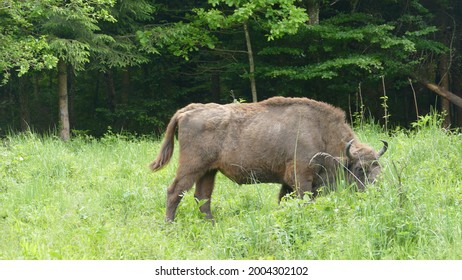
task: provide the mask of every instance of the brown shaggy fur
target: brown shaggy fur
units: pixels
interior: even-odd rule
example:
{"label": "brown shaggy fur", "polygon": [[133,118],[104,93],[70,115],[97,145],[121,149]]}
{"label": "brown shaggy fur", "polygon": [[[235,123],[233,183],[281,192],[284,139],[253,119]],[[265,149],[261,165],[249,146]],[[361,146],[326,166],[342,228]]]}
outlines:
{"label": "brown shaggy fur", "polygon": [[[218,170],[232,180],[240,184],[264,182],[280,183],[282,185],[279,199],[293,191],[300,197],[307,193],[315,193],[319,187],[334,181],[335,173],[340,165],[348,169],[349,179],[358,183],[358,187],[362,188],[366,182],[373,181],[380,171],[377,159],[381,155],[368,146],[360,143],[346,121],[344,111],[325,103],[303,98],[291,98],[275,97],[258,103],[221,105],[212,103],[206,104],[191,104],[177,111],[168,124],[158,158],[149,165],[153,171],[157,171],[167,164],[172,157],[175,131],[178,126],[178,140],[180,148],[179,163],[175,179],[167,191],[167,203],[166,220],[173,221],[177,207],[184,192],[196,184],[195,195],[197,199],[207,201],[199,208],[212,220],[210,205],[215,176]],[[345,157],[346,144],[351,140],[355,140],[350,150],[351,158]]]}

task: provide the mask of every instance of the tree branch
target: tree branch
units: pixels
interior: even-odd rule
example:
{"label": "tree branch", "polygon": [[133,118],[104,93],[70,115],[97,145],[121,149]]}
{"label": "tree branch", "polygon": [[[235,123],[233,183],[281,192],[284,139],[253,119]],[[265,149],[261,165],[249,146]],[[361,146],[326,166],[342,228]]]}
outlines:
{"label": "tree branch", "polygon": [[455,105],[461,108],[462,108],[462,98],[438,85],[427,81],[425,80],[419,79],[417,80],[430,90],[439,95],[445,98]]}
{"label": "tree branch", "polygon": [[248,51],[240,50],[236,50],[224,49],[218,48],[215,48],[211,49],[211,50],[219,52],[237,53],[241,53],[248,54]]}

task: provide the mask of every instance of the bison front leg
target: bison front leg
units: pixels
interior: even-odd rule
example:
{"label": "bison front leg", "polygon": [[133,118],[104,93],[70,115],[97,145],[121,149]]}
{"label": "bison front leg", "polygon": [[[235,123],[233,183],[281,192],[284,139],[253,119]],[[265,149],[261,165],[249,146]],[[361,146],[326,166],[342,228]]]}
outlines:
{"label": "bison front leg", "polygon": [[211,211],[211,197],[214,187],[215,176],[218,170],[213,170],[208,172],[199,179],[196,183],[195,198],[199,201],[206,200],[200,207],[200,211],[206,214],[206,219],[214,220]]}
{"label": "bison front leg", "polygon": [[297,164],[291,163],[287,166],[284,179],[285,181],[281,189],[279,199],[282,199],[281,195],[285,192],[286,195],[289,191],[289,186],[296,193],[299,198],[303,198],[306,193],[312,194],[313,188],[313,182],[314,174],[313,170],[301,162],[299,164],[297,161]]}
{"label": "bison front leg", "polygon": [[306,193],[307,194],[311,195],[312,193],[312,178],[306,178],[302,179],[298,180],[300,181],[295,182],[295,189],[298,197],[302,200]]}
{"label": "bison front leg", "polygon": [[282,184],[279,194],[279,203],[281,202],[282,198],[291,193],[294,191],[292,187],[286,184]]}

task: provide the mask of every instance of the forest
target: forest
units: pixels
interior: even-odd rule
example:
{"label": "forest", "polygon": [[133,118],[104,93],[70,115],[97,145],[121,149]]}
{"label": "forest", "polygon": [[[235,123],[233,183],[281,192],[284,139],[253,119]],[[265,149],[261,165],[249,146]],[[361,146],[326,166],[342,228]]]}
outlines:
{"label": "forest", "polygon": [[254,102],[273,96],[307,97],[327,102],[345,109],[351,123],[370,119],[384,127],[406,127],[431,111],[444,112],[444,128],[462,127],[462,0],[211,0],[205,1],[149,0],[41,0],[1,0],[0,5],[0,136],[10,132],[27,131],[56,134],[65,141],[76,135],[102,136],[109,131],[138,134],[161,134],[168,119],[177,109],[193,102]]}
{"label": "forest", "polygon": [[[462,140],[462,0],[225,0],[189,1],[169,0],[0,0],[0,237],[0,260],[397,260],[462,260]],[[240,185],[217,173],[212,207],[216,223],[205,221],[194,192],[185,192],[173,223],[165,223],[167,189],[177,173],[179,149],[175,149],[171,164],[154,173],[147,168],[161,148],[160,137],[173,113],[191,102],[246,103],[261,101],[273,96],[306,97],[330,103],[344,110],[360,141],[378,150],[383,139],[390,144],[386,155],[380,158],[382,175],[362,192],[339,175],[336,186],[325,185],[316,200],[285,197],[278,203],[280,184],[260,184]]]}

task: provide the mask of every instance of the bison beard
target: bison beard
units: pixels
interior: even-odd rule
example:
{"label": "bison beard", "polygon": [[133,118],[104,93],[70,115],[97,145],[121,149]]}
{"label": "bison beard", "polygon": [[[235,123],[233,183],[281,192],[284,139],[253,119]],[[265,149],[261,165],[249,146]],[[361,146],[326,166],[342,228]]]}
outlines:
{"label": "bison beard", "polygon": [[258,103],[221,105],[212,103],[206,104],[191,104],[177,111],[168,124],[163,142],[158,157],[149,165],[153,171],[157,171],[167,164],[172,157],[174,146],[174,134],[178,127],[179,163],[175,179],[167,191],[166,221],[174,221],[175,213],[184,192],[192,188],[196,183],[195,198],[207,201],[199,207],[201,211],[206,214],[206,218],[213,219],[210,206],[216,172],[219,171],[232,180],[240,184],[253,183],[278,183],[282,185],[278,200],[294,191],[301,199],[306,192],[316,194],[316,190],[327,183],[333,183],[338,169],[343,166],[349,181],[357,183],[359,189],[364,189],[365,183],[374,182],[381,169],[377,159],[386,152],[388,145],[385,141],[382,149],[378,152],[358,141],[356,136],[345,120],[345,112],[328,104],[304,98],[292,98],[274,97]]}

